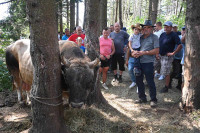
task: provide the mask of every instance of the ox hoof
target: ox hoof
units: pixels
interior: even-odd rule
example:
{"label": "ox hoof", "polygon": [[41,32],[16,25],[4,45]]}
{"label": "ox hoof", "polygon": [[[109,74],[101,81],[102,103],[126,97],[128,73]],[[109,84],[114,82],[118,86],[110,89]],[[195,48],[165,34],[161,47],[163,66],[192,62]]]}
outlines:
{"label": "ox hoof", "polygon": [[21,107],[25,107],[26,105],[24,101],[19,101],[20,108]]}

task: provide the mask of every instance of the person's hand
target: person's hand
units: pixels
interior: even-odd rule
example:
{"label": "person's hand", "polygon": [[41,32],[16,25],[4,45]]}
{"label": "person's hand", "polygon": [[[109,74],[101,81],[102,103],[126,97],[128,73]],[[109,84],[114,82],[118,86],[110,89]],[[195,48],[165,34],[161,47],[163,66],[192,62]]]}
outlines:
{"label": "person's hand", "polygon": [[110,55],[106,55],[106,58],[109,59],[110,59],[111,56]]}
{"label": "person's hand", "polygon": [[100,56],[101,60],[105,60],[106,59],[105,56],[101,55]]}
{"label": "person's hand", "polygon": [[138,58],[138,51],[135,50],[131,52],[131,54],[134,58]]}
{"label": "person's hand", "polygon": [[156,59],[159,60],[160,58],[159,54],[156,54]]}
{"label": "person's hand", "polygon": [[139,58],[140,56],[144,55],[144,51],[138,51],[137,54]]}
{"label": "person's hand", "polygon": [[174,55],[173,51],[172,53],[167,53],[167,56],[174,56]]}
{"label": "person's hand", "polygon": [[128,68],[128,58],[125,63]]}
{"label": "person's hand", "polygon": [[125,48],[123,49],[126,54],[127,48],[127,47],[123,47]]}

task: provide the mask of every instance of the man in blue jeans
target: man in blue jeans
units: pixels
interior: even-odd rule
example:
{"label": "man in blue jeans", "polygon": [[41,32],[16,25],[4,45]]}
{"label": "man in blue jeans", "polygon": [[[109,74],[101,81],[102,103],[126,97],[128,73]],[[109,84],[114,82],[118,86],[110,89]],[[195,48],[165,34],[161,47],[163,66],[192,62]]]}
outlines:
{"label": "man in blue jeans", "polygon": [[148,84],[150,96],[150,105],[151,107],[155,107],[157,105],[156,90],[154,79],[154,68],[153,64],[155,59],[155,55],[159,53],[159,41],[157,36],[153,34],[152,35],[153,27],[151,20],[146,20],[144,24],[143,26],[142,24],[143,30],[143,34],[140,39],[140,45],[141,43],[140,51],[133,51],[133,54],[135,58],[141,57],[140,58],[141,70],[141,74],[140,76],[136,76],[136,83],[138,87],[138,90],[139,100],[135,101],[135,103],[140,103],[138,104],[144,103],[148,102],[147,101],[145,93],[145,87],[143,82],[144,74]]}

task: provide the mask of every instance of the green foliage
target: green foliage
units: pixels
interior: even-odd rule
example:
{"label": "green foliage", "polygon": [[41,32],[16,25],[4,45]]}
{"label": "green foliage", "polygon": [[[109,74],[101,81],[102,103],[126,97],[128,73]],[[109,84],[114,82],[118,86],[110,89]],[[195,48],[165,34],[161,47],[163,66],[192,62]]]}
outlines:
{"label": "green foliage", "polygon": [[7,35],[3,34],[1,34],[0,45],[1,43],[0,48],[0,91],[2,91],[4,89],[11,89],[11,77],[6,66],[5,59],[5,50],[8,45],[10,45],[11,41],[7,38]]}
{"label": "green foliage", "polygon": [[18,40],[21,36],[24,37],[28,37],[29,35],[29,30],[28,23],[26,15],[26,4],[25,0],[18,0],[16,1],[12,1],[12,2],[9,8],[9,16],[5,19],[0,21],[0,29],[2,29],[2,31],[7,32],[7,37],[12,39],[14,40]]}

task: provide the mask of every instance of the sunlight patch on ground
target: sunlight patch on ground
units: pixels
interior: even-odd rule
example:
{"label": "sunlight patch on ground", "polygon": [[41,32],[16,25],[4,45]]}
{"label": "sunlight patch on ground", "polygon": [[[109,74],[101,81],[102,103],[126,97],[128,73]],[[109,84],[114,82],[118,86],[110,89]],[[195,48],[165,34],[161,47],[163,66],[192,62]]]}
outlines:
{"label": "sunlight patch on ground", "polygon": [[168,98],[164,98],[164,102],[174,103],[174,101],[173,100]]}
{"label": "sunlight patch on ground", "polygon": [[18,122],[23,120],[29,115],[25,113],[12,113],[10,114],[9,114],[4,117],[4,121],[9,122]]}
{"label": "sunlight patch on ground", "polygon": [[[140,109],[141,105],[134,104],[134,101],[132,99],[128,99],[122,98],[116,95],[103,92],[103,94],[106,99],[109,103],[111,105],[121,113],[131,119],[134,120],[145,122],[149,120],[149,119],[142,116],[143,115],[139,116],[138,114],[142,113]],[[137,117],[134,116],[137,115]]]}

